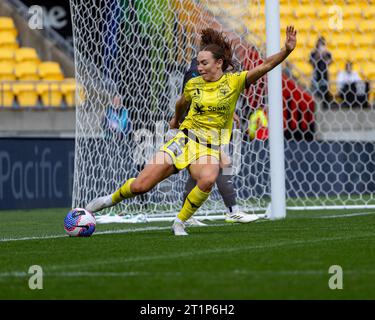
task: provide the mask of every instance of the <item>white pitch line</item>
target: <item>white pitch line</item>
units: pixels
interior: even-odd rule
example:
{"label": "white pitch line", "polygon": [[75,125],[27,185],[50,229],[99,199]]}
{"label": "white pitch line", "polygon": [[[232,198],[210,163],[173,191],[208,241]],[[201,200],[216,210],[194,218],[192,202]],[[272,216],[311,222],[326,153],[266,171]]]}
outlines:
{"label": "white pitch line", "polygon": [[315,218],[322,219],[339,218],[345,218],[349,217],[362,216],[375,214],[375,212],[364,212],[360,213],[353,213],[345,214],[333,215],[321,216]]}
{"label": "white pitch line", "polygon": [[[106,234],[124,234],[129,233],[149,231],[170,230],[172,226],[160,227],[154,227],[150,226],[148,227],[144,227],[128,229],[108,230],[102,231],[98,231],[93,234],[93,236],[101,235]],[[65,234],[61,234],[59,235],[53,235],[34,237],[9,238],[6,238],[0,239],[0,243],[3,242],[24,241],[31,240],[42,240],[62,238],[68,238],[69,236]],[[211,224],[206,226],[204,227],[228,226],[232,224],[230,224]]]}
{"label": "white pitch line", "polygon": [[[240,275],[263,276],[267,275],[288,276],[304,276],[309,275],[314,276],[327,274],[328,270],[308,270],[310,269],[302,270],[248,270],[230,270],[214,272],[212,271],[198,271],[190,272],[189,274],[197,275],[206,277],[211,276],[217,277],[221,275]],[[44,272],[43,277],[60,277],[64,278],[85,277],[138,277],[179,277],[184,276],[182,272],[165,272]],[[23,272],[2,272],[0,275],[0,280],[6,278],[21,278],[30,277],[30,274]],[[344,270],[345,274],[357,275],[366,274],[375,274],[375,270]]]}

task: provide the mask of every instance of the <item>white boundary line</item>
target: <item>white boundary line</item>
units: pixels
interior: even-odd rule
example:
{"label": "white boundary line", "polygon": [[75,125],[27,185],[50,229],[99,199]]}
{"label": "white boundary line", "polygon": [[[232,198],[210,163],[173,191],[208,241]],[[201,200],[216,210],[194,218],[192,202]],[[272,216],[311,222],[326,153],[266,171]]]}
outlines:
{"label": "white boundary line", "polygon": [[362,216],[375,214],[375,212],[364,212],[360,213],[351,213],[347,214],[333,215],[329,215],[316,217],[316,218],[323,219],[340,218],[345,218],[349,217]]}
{"label": "white boundary line", "polygon": [[[170,277],[180,277],[185,274],[181,272],[170,272],[165,272],[45,272],[44,277],[60,277],[64,278],[85,277],[157,277],[163,276]],[[194,271],[193,275],[212,276],[216,277],[221,274],[246,275],[251,275],[255,276],[260,275],[299,276],[312,275],[310,276],[321,275],[327,275],[327,270],[314,270],[310,269],[302,270],[248,270],[244,269],[240,270],[231,270],[215,272],[209,271]],[[23,272],[2,272],[0,275],[0,280],[6,278],[19,278],[30,277],[30,274]],[[357,275],[364,274],[375,274],[375,270],[345,270],[345,274]]]}
{"label": "white boundary line", "polygon": [[[171,228],[170,226],[162,227],[151,226],[147,227],[142,227],[138,228],[128,229],[108,230],[95,232],[93,236],[105,234],[123,234],[135,232],[154,231],[163,230],[167,230]],[[36,240],[43,240],[63,238],[68,238],[67,234],[62,234],[58,235],[51,235],[31,237],[11,238],[6,238],[0,239],[0,243],[5,242],[21,241]],[[370,215],[375,214],[375,212],[365,212],[361,213],[354,213],[334,215],[330,215],[314,217],[313,215],[309,218],[322,219],[345,218],[352,217]],[[223,223],[221,224],[211,224],[207,225],[208,227],[213,226],[228,226],[236,224]],[[252,223],[256,223],[267,222],[271,220],[266,220],[260,219]],[[191,227],[196,227],[195,225]]]}
{"label": "white boundary line", "polygon": [[[142,227],[138,228],[126,229],[108,230],[95,232],[93,235],[94,236],[106,234],[124,234],[129,233],[149,231],[170,230],[171,226],[162,227],[150,226],[148,227]],[[23,241],[32,240],[43,240],[52,239],[65,238],[69,238],[69,236],[65,234],[61,234],[59,235],[51,235],[35,237],[8,238],[0,239],[0,243],[3,242]],[[210,224],[203,227],[229,226],[234,225],[232,224],[227,223],[225,224]],[[191,227],[196,228],[196,225]]]}

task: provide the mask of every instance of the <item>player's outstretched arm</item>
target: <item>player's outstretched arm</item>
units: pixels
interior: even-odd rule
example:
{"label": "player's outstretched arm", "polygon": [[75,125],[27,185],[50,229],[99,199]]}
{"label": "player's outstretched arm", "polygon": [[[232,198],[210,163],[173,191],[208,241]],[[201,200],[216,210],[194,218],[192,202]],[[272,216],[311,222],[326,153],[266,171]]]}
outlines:
{"label": "player's outstretched arm", "polygon": [[287,58],[290,53],[294,50],[296,46],[296,42],[297,38],[296,39],[297,32],[293,26],[287,26],[286,32],[286,36],[285,45],[280,52],[269,57],[260,65],[251,70],[247,73],[246,82],[246,87],[248,87],[255,82],[264,75],[278,65]]}
{"label": "player's outstretched arm", "polygon": [[190,104],[190,102],[186,100],[185,95],[184,97],[183,93],[177,101],[175,107],[175,114],[173,118],[171,120],[169,124],[171,129],[176,129],[179,127],[180,121]]}

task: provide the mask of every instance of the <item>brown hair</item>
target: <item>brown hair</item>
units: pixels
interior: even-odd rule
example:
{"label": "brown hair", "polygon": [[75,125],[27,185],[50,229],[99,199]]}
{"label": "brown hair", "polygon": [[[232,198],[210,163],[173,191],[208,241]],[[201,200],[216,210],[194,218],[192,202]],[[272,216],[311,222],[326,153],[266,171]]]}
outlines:
{"label": "brown hair", "polygon": [[211,28],[206,28],[201,31],[200,51],[210,51],[215,59],[222,59],[223,61],[222,70],[224,71],[230,66],[235,70],[235,65],[232,59],[232,44],[224,34],[215,30]]}

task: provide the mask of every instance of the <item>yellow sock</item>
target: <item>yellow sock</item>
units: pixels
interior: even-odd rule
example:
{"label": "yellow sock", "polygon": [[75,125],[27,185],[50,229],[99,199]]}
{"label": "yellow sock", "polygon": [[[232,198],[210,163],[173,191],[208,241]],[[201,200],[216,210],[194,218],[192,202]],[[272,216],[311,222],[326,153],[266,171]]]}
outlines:
{"label": "yellow sock", "polygon": [[195,186],[186,198],[186,199],[181,210],[177,216],[180,220],[184,222],[188,220],[196,211],[207,199],[210,193],[203,192],[198,186]]}
{"label": "yellow sock", "polygon": [[130,186],[135,179],[136,178],[131,178],[127,180],[124,185],[117,190],[117,191],[112,194],[112,201],[115,205],[116,204],[124,200],[132,197],[135,196],[131,191],[130,188]]}

